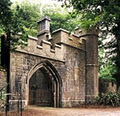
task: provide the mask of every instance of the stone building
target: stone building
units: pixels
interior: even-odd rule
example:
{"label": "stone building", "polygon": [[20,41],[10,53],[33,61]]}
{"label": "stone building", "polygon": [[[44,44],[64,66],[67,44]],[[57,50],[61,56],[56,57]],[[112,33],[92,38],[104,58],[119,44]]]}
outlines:
{"label": "stone building", "polygon": [[38,22],[38,33],[37,38],[28,35],[28,45],[24,49],[18,48],[14,51],[10,51],[10,57],[8,65],[9,65],[9,78],[8,80],[10,84],[9,87],[9,92],[12,94],[9,98],[9,102],[13,104],[17,101],[17,94],[20,90],[20,86],[21,88],[22,96],[22,100],[25,106],[30,105],[46,106],[57,107],[76,107],[86,102],[93,100],[98,94],[98,45],[97,32],[93,30],[86,33],[81,31],[76,28],[75,32],[71,33],[61,28],[50,33],[50,19],[47,17],[42,17]]}

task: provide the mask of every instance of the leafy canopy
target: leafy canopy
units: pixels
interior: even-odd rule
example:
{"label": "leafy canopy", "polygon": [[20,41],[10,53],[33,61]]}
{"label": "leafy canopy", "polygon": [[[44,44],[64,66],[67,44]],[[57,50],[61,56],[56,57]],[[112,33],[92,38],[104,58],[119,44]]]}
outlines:
{"label": "leafy canopy", "polygon": [[[101,40],[102,42],[105,38],[106,39],[109,34],[113,35],[108,38],[110,38],[113,36],[114,36],[114,39],[111,39],[112,40],[104,44],[100,46],[102,46],[104,50],[107,49],[111,55],[115,56],[114,59],[115,64],[113,65],[111,65],[111,58],[109,62],[106,62],[106,66],[102,69],[100,70],[101,75],[103,75],[107,77],[110,76],[111,78],[111,70],[116,70],[115,67],[117,67],[117,72],[112,71],[118,75],[115,76],[117,76],[116,78],[120,86],[120,78],[119,80],[120,74],[120,32],[120,1],[118,0],[68,0],[70,1],[66,0],[65,3],[66,6],[68,7],[72,7],[73,9],[73,15],[76,15],[81,14],[80,21],[80,27],[86,29],[91,29],[95,27],[100,32],[99,34],[102,38],[103,40]],[[101,62],[99,63],[102,63],[102,59]]]}
{"label": "leafy canopy", "polygon": [[[73,30],[76,26],[77,25],[77,21],[73,19],[72,18],[69,13],[68,13],[66,9],[64,9],[57,5],[54,5],[54,9],[52,5],[44,5],[40,3],[38,4],[32,4],[27,1],[28,2],[25,2],[17,4],[15,3],[11,5],[11,2],[8,0],[4,0],[2,3],[0,0],[0,5],[5,7],[3,9],[4,13],[5,12],[3,16],[2,17],[3,20],[0,20],[0,25],[2,25],[2,27],[0,26],[0,35],[10,33],[11,38],[10,36],[9,38],[11,43],[11,48],[14,49],[19,45],[20,46],[24,46],[26,43],[27,39],[27,35],[37,36],[37,23],[36,23],[39,18],[44,16],[47,15],[51,18],[51,31],[54,31],[55,29],[62,28],[66,29],[70,31],[74,31]],[[5,2],[7,3],[8,1],[8,4],[5,4]],[[2,10],[1,13],[2,15]]]}
{"label": "leafy canopy", "polygon": [[67,7],[68,6],[72,5],[74,10],[74,13],[81,13],[82,15],[82,22],[83,20],[82,26],[86,28],[95,27],[93,26],[97,27],[101,27],[105,28],[103,27],[118,26],[114,24],[117,24],[119,22],[120,14],[120,4],[119,0],[69,0],[69,4],[66,3]]}

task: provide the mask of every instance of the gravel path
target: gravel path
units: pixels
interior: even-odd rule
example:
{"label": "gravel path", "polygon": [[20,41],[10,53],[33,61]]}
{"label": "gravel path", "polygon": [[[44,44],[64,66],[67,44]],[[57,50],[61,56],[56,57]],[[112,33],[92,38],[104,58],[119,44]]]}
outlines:
{"label": "gravel path", "polygon": [[[103,108],[97,109],[99,108],[50,108],[44,107],[46,108],[36,107],[29,107],[29,109],[23,112],[23,116],[120,116],[120,108]],[[18,116],[17,113],[12,113],[12,112],[7,116]],[[0,116],[4,116],[5,115],[0,113]]]}

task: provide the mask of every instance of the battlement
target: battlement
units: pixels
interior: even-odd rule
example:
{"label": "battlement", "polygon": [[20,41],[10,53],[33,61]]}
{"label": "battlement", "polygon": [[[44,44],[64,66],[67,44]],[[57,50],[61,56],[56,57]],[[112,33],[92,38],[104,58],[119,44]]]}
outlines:
{"label": "battlement", "polygon": [[59,45],[63,44],[66,45],[79,49],[84,49],[84,40],[85,42],[84,38],[80,38],[80,33],[79,28],[76,28],[74,33],[70,33],[70,32],[66,30],[61,28],[56,30],[52,32],[52,35],[50,32],[50,18],[46,16],[42,18],[37,22],[38,24],[38,44],[39,46],[42,42],[40,41],[45,40],[51,42],[52,45],[51,46],[54,50],[55,48],[55,44],[59,44]]}
{"label": "battlement", "polygon": [[61,54],[62,52],[62,46],[55,44],[54,50],[53,48],[52,50],[52,46],[51,42],[44,40],[42,40],[40,45],[36,42],[38,42],[38,38],[32,37],[33,36],[28,36],[28,45],[23,49],[18,48],[17,51],[24,52],[30,54],[37,55],[43,57],[45,57],[58,60],[62,60],[63,62],[63,55]]}
{"label": "battlement", "polygon": [[70,32],[61,28],[57,30],[56,30],[52,33],[52,37],[53,38],[46,40],[43,38],[38,44],[39,38],[34,37],[30,36],[28,36],[28,45],[23,49],[18,48],[17,51],[24,52],[30,54],[36,55],[49,58],[57,60],[61,60],[64,61],[64,52],[63,54],[64,50],[62,49],[64,49],[63,45],[69,46],[72,47],[79,49],[85,50],[85,40],[83,36],[80,36],[74,33],[70,33]]}
{"label": "battlement", "polygon": [[[74,33],[72,33],[66,30],[61,28],[56,30],[52,32],[52,36],[50,33],[50,18],[46,16],[42,18],[37,22],[38,24],[38,33],[37,38],[30,36],[28,36],[28,46],[23,50],[19,48],[18,50],[21,50],[21,52],[26,52],[30,54],[36,55],[53,59],[60,60],[64,60],[64,55],[65,49],[64,51],[64,46],[68,46],[76,49],[85,50],[83,51],[87,50],[85,48],[86,45],[85,44],[86,42],[84,41],[88,41],[86,36],[92,35],[92,36],[96,34],[95,30],[87,32],[79,30],[78,26],[77,28],[76,28]],[[94,40],[89,39],[89,42],[86,43],[90,44],[89,43]]]}
{"label": "battlement", "polygon": [[55,46],[53,45],[57,43],[58,44],[65,44],[70,46],[73,47],[80,49],[84,49],[84,41],[85,41],[83,37],[82,39],[79,35],[72,33],[71,33],[68,31],[61,28],[57,30],[55,30],[52,34],[52,38],[53,36],[52,40],[50,40],[53,46]]}

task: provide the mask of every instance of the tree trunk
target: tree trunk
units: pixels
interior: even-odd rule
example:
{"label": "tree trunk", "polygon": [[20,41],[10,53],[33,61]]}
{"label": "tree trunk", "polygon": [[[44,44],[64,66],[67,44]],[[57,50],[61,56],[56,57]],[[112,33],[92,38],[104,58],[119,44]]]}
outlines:
{"label": "tree trunk", "polygon": [[[10,83],[9,85],[10,79],[10,39],[11,37],[10,32],[5,35],[7,36],[2,36],[1,41],[1,65],[6,68],[7,72],[7,93],[10,93]],[[9,109],[9,95],[7,95],[6,100],[6,111],[10,110]]]}
{"label": "tree trunk", "polygon": [[119,22],[117,27],[115,28],[114,28],[113,32],[114,30],[114,34],[115,36],[117,41],[116,52],[117,54],[116,59],[116,63],[115,61],[117,70],[116,77],[115,77],[117,81],[117,88],[119,88],[120,84],[120,22]]}

